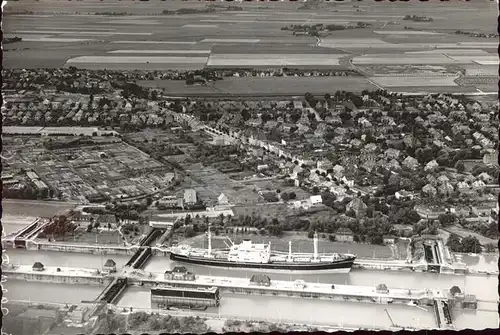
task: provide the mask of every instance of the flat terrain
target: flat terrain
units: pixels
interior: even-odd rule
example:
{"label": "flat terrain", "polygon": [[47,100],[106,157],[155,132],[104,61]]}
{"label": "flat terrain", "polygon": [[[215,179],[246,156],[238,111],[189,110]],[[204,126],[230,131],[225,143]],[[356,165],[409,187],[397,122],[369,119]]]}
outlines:
{"label": "flat terrain", "polygon": [[337,90],[342,90],[354,92],[360,92],[365,89],[370,90],[378,89],[363,77],[246,77],[244,78],[229,78],[204,86],[188,86],[182,81],[165,80],[163,81],[138,81],[140,85],[165,89],[165,94],[180,95],[203,95],[232,94],[236,95],[255,94],[276,94],[303,95],[305,90],[312,93],[323,94]]}
{"label": "flat terrain", "polygon": [[[479,38],[455,34],[456,29],[471,32],[495,33],[497,5],[491,1],[457,2],[454,6],[436,1],[408,3],[388,2],[360,3],[357,9],[350,3],[323,3],[318,9],[300,10],[302,2],[245,2],[236,4],[242,7],[242,11],[228,11],[222,3],[213,11],[208,11],[205,2],[171,0],[162,2],[117,1],[39,1],[8,2],[3,24],[5,37],[20,36],[24,41],[4,46],[5,54],[4,64],[6,68],[35,68],[73,66],[91,69],[187,70],[208,67],[272,67],[288,66],[308,68],[355,69],[359,66],[390,65],[401,64],[403,68],[390,74],[419,73],[408,69],[414,65],[453,66],[471,71],[476,75],[491,74],[498,63],[496,52],[498,42],[493,38]],[[361,21],[372,25],[365,28],[334,31],[318,39],[312,36],[293,36],[292,31],[280,29],[290,25],[336,24],[341,25],[352,24]],[[439,92],[477,92],[495,89],[489,85],[475,84],[465,89],[457,89],[453,81],[437,85],[430,82],[398,85],[383,83],[381,87],[399,91],[397,87],[425,86],[425,93],[437,87]],[[288,90],[295,92],[296,84],[275,85],[271,87],[266,83],[228,82],[227,86],[236,94],[255,91],[254,86],[259,86],[258,90],[279,94]],[[197,9],[202,12],[179,15],[162,15],[163,10],[175,11],[182,8]],[[418,22],[403,20],[404,15],[432,16],[433,22]],[[317,91],[314,82],[300,82],[300,95],[307,91]],[[348,85],[345,90],[354,90],[349,82],[340,82],[327,90],[332,92],[338,86]],[[360,84],[359,90],[372,87],[364,82]],[[205,94],[207,88],[191,90]],[[214,89],[227,91],[225,84]],[[426,54],[413,54],[408,52],[430,52]],[[177,87],[171,90],[181,93]]]}

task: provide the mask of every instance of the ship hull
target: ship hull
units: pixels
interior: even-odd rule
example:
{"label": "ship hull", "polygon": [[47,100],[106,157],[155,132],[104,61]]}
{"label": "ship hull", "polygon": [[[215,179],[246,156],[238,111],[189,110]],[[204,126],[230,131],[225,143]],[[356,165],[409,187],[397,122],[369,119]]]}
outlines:
{"label": "ship hull", "polygon": [[256,270],[260,272],[282,272],[305,273],[323,272],[328,273],[349,273],[354,263],[355,257],[351,257],[346,259],[333,262],[309,263],[255,263],[233,262],[217,259],[207,259],[176,254],[177,253],[170,253],[170,259],[177,262],[186,263],[203,266],[229,269]]}

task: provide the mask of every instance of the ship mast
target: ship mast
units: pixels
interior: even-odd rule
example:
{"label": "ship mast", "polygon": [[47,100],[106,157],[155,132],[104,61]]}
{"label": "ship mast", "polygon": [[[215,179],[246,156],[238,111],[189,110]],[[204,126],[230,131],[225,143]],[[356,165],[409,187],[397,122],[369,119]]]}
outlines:
{"label": "ship mast", "polygon": [[318,235],[316,231],[313,236],[314,250],[313,260],[317,260],[318,254]]}
{"label": "ship mast", "polygon": [[209,221],[208,226],[208,255],[210,258],[211,254],[211,250],[212,248],[211,245],[211,225]]}

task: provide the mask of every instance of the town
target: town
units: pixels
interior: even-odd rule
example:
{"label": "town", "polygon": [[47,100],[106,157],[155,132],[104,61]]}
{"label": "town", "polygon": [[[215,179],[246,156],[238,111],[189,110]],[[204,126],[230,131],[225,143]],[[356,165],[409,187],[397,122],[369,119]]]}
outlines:
{"label": "town", "polygon": [[[490,31],[464,26],[443,29],[444,8],[409,10],[396,6],[392,16],[373,5],[306,3],[288,7],[266,4],[209,5],[175,1],[155,8],[147,1],[135,2],[132,9],[85,0],[85,13],[70,6],[61,11],[49,0],[46,8],[33,1],[33,9],[17,3],[9,7],[6,66],[3,70],[2,141],[2,248],[7,256],[2,263],[4,331],[15,334],[106,333],[174,333],[371,330],[454,330],[498,327],[496,284],[499,233],[498,98],[490,92],[498,80],[491,57]],[[42,31],[29,30],[34,18],[40,18]],[[465,3],[463,11],[479,12]],[[409,44],[403,36],[416,39]]]}

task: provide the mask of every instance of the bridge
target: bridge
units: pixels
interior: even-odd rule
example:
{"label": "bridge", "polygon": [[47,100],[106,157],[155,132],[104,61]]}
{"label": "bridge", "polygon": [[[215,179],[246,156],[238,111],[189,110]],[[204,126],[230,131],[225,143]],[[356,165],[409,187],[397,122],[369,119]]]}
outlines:
{"label": "bridge", "polygon": [[[152,255],[152,249],[149,245],[162,235],[162,230],[154,228],[141,240],[139,249],[134,253],[121,272],[104,290],[97,298],[96,301],[111,304],[116,300],[128,285],[128,277],[135,280],[145,278],[145,273],[141,270]],[[128,270],[133,269],[132,272]]]}
{"label": "bridge", "polygon": [[104,290],[97,298],[96,301],[101,302],[106,302],[107,304],[111,304],[114,302],[127,286],[127,280],[129,280],[125,277],[118,277],[113,280]]}
{"label": "bridge", "polygon": [[437,325],[439,329],[450,330],[454,330],[455,328],[452,322],[451,314],[449,305],[447,300],[440,298],[435,298],[434,303],[434,309],[436,320]]}
{"label": "bridge", "polygon": [[16,248],[26,248],[26,242],[34,237],[46,226],[50,223],[50,219],[44,218],[38,218],[30,224],[26,226],[16,233],[12,238],[13,242],[13,246]]}

